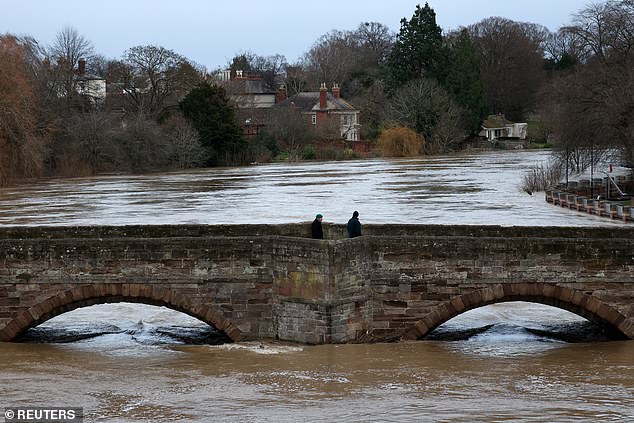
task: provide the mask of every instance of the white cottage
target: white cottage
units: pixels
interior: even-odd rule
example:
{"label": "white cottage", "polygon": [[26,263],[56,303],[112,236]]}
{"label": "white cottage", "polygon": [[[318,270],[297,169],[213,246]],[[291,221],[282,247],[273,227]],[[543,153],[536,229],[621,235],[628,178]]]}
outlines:
{"label": "white cottage", "polygon": [[106,97],[106,80],[100,76],[88,74],[86,72],[86,62],[83,58],[79,60],[75,80],[77,94],[83,95],[89,98],[93,104],[103,102]]}
{"label": "white cottage", "polygon": [[524,140],[527,135],[527,123],[517,123],[507,120],[503,114],[499,114],[495,115],[489,115],[487,119],[482,124],[479,135],[488,139],[490,142],[500,138],[512,138]]}

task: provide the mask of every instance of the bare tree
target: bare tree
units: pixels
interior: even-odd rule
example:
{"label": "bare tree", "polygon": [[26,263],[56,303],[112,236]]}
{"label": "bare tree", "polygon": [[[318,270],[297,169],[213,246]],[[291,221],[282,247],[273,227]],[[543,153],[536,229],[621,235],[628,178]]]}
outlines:
{"label": "bare tree", "polygon": [[27,178],[37,176],[42,173],[48,141],[46,131],[39,126],[38,113],[39,107],[32,70],[32,65],[29,61],[30,54],[28,47],[20,43],[16,37],[9,35],[2,35],[0,39],[0,186],[9,184],[20,178]]}
{"label": "bare tree", "polygon": [[308,85],[307,78],[308,78],[307,73],[300,63],[299,65],[287,65],[285,68],[285,84],[287,96],[293,96],[297,94],[306,90]]}
{"label": "bare tree", "polygon": [[118,133],[118,142],[121,148],[122,155],[118,157],[119,167],[125,170],[135,172],[141,172],[149,170],[164,169],[168,167],[169,155],[170,151],[168,142],[165,135],[155,121],[141,113],[127,120],[127,124],[123,130]]}
{"label": "bare tree", "polygon": [[379,78],[364,82],[359,80],[352,81],[352,87],[348,88],[351,93],[350,102],[362,112],[362,124],[361,128],[362,134],[361,138],[367,140],[375,139],[378,135],[383,122],[384,113],[386,109],[388,101],[383,81]]}
{"label": "bare tree", "polygon": [[595,59],[605,64],[615,61],[626,63],[634,46],[634,3],[630,0],[617,0],[591,4],[576,14],[573,19],[572,25],[563,28],[562,30],[575,38],[577,43],[583,48],[585,60]]}
{"label": "bare tree", "polygon": [[316,139],[323,141],[342,141],[345,135],[342,136],[341,129],[342,131],[340,117],[336,115],[325,117],[325,121],[315,128],[315,133]]}
{"label": "bare tree", "polygon": [[356,30],[351,34],[358,47],[357,52],[359,58],[362,59],[362,65],[368,65],[375,66],[385,61],[394,43],[395,37],[394,33],[386,26],[377,22],[365,22],[360,24]]}
{"label": "bare tree", "polygon": [[268,56],[260,56],[248,51],[237,54],[228,65],[233,75],[238,71],[242,71],[247,74],[253,74],[259,76],[267,87],[275,88],[282,79],[285,72],[284,71],[288,64],[285,57],[279,54]]}
{"label": "bare tree", "polygon": [[206,156],[205,150],[201,143],[198,132],[183,118],[174,116],[167,121],[163,126],[169,151],[169,165],[178,169],[182,169],[194,167],[204,163]]}
{"label": "bare tree", "polygon": [[[317,89],[324,81],[328,86],[337,83],[348,90],[354,86],[371,85],[372,81],[378,77],[380,64],[386,59],[394,42],[394,34],[384,25],[374,22],[366,22],[360,24],[355,31],[332,31],[320,37],[303,57],[301,64],[305,71],[309,89]],[[355,79],[361,80],[361,84],[352,84]]]}
{"label": "bare tree", "polygon": [[63,96],[67,98],[70,103],[77,94],[76,85],[76,75],[75,71],[80,59],[90,60],[94,53],[94,48],[91,42],[84,37],[74,28],[70,26],[66,26],[57,32],[54,42],[48,49],[48,55],[51,61],[56,62],[57,71],[54,75],[58,78],[58,89]]}
{"label": "bare tree", "polygon": [[281,149],[289,152],[292,158],[299,158],[299,151],[303,145],[310,141],[313,131],[305,116],[304,116],[292,105],[286,108],[281,108],[276,110],[272,117],[272,123],[271,134],[274,138]]}
{"label": "bare tree", "polygon": [[547,59],[553,63],[555,69],[562,70],[570,67],[577,63],[585,62],[587,58],[577,37],[565,29],[561,29],[547,35],[543,44]]}
{"label": "bare tree", "polygon": [[57,139],[53,146],[53,158],[54,172],[59,175],[72,176],[90,175],[101,172],[118,170],[121,165],[123,153],[120,148],[118,133],[121,129],[120,123],[110,114],[99,111],[92,111],[87,113],[75,114],[65,119],[64,136]]}
{"label": "bare tree", "polygon": [[426,148],[431,152],[443,152],[457,147],[464,139],[467,132],[462,121],[462,109],[456,105],[449,95],[434,79],[421,78],[411,81],[396,91],[390,102],[386,112],[388,122],[412,128],[421,135],[427,141]]}
{"label": "bare tree", "polygon": [[[552,101],[556,104],[558,121],[557,132],[560,150],[565,151],[565,160],[581,163],[593,163],[597,156],[597,148],[618,148],[622,151],[625,164],[634,165],[634,69],[632,65],[632,47],[634,47],[634,2],[630,0],[617,0],[588,6],[575,15],[572,25],[562,30],[574,37],[576,42],[585,53],[584,60],[578,69],[555,85]],[[573,154],[579,150],[586,151],[585,156]],[[592,155],[591,160],[586,157]]]}
{"label": "bare tree", "polygon": [[321,83],[326,82],[328,86],[337,83],[341,83],[348,78],[352,67],[354,55],[353,51],[354,42],[349,32],[333,30],[319,38],[307,53],[303,56],[303,64],[308,74],[308,85],[310,89],[317,89]]}
{"label": "bare tree", "polygon": [[122,85],[124,95],[132,109],[133,113],[144,113],[150,116],[157,117],[166,107],[175,106],[184,95],[201,81],[203,72],[186,59],[173,51],[162,47],[149,45],[133,47],[126,52],[123,63],[116,67],[113,73],[116,81]]}
{"label": "bare tree", "polygon": [[535,108],[537,94],[543,82],[544,75],[543,66],[544,53],[543,43],[548,34],[548,30],[541,26],[528,23],[521,23],[498,17],[491,17],[483,20],[476,24],[472,25],[468,28],[479,56],[486,104],[492,112],[506,114],[510,120],[524,120],[526,114]]}

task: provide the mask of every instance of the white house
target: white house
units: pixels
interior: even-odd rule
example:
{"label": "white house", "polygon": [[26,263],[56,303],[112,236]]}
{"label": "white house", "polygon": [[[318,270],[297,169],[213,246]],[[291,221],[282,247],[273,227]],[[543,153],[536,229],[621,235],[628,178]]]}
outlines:
{"label": "white house", "polygon": [[275,105],[276,101],[277,90],[267,86],[262,79],[262,78],[256,75],[245,75],[243,71],[238,70],[235,77],[231,80],[231,74],[228,70],[220,73],[216,79],[225,89],[229,97],[238,108],[271,108]]}
{"label": "white house", "polygon": [[99,76],[88,74],[86,72],[86,62],[83,58],[79,60],[75,78],[75,88],[79,95],[83,95],[89,98],[93,104],[103,102],[106,97],[106,80]]}
{"label": "white house", "polygon": [[515,123],[506,119],[503,114],[499,114],[495,115],[489,115],[487,119],[482,124],[479,136],[486,137],[490,142],[500,138],[512,138],[524,140],[527,135],[527,123]]}

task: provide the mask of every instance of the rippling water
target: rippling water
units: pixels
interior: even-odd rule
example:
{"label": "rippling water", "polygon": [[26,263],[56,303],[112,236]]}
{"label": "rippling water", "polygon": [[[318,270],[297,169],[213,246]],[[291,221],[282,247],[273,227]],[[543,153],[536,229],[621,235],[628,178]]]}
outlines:
{"label": "rippling water", "polygon": [[97,223],[105,225],[186,223],[284,223],[312,220],[317,212],[324,214],[326,222],[346,222],[354,210],[360,210],[362,223],[496,224],[502,225],[559,226],[616,225],[621,223],[566,210],[545,203],[543,192],[531,196],[520,191],[522,177],[529,168],[544,161],[550,153],[525,151],[433,157],[420,159],[380,160],[259,165],[240,168],[212,169],[176,173],[130,176],[103,176],[91,178],[52,180],[31,186],[0,190],[0,225],[91,225]]}
{"label": "rippling water", "polygon": [[[439,327],[427,340],[392,344],[307,346],[278,343],[221,344],[214,329],[186,315],[163,308],[121,303],[94,306],[63,314],[30,331],[21,343],[0,343],[0,402],[8,406],[77,406],[85,408],[86,421],[131,422],[181,421],[185,422],[501,422],[634,421],[634,344],[630,341],[601,342],[606,336],[585,320],[562,310],[528,303],[496,304],[467,312]],[[0,225],[66,225],[164,223],[276,223],[312,220],[316,212],[324,213],[327,221],[344,222],[356,208],[366,223],[417,223],[586,226],[623,224],[566,210],[545,203],[542,193],[531,196],[518,191],[519,182],[526,168],[545,159],[546,152],[503,152],[411,160],[281,164],[152,175],[103,177],[48,181],[31,186],[0,190]]]}
{"label": "rippling water", "polygon": [[[213,345],[193,345],[179,338],[184,327],[193,338],[210,330],[204,324],[180,313],[158,307],[128,304],[98,305],[67,313],[40,325],[39,332],[61,337],[58,343],[0,344],[0,366],[1,398],[5,404],[84,406],[88,421],[144,422],[168,421],[197,422],[295,422],[299,420],[310,422],[502,422],[631,421],[634,417],[634,344],[630,341],[567,343],[550,336],[569,324],[584,332],[584,319],[551,307],[518,302],[488,306],[465,313],[440,327],[445,333],[485,327],[489,329],[459,341],[422,341],[390,344],[306,346],[280,343],[248,343]],[[64,339],[63,332],[94,335],[81,340]],[[526,329],[540,329],[550,333],[537,335]]]}

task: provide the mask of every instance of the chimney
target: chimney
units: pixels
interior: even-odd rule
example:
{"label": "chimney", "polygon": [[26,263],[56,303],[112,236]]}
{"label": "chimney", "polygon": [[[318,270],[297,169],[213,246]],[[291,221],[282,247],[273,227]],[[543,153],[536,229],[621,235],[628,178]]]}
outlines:
{"label": "chimney", "polygon": [[324,110],[327,106],[327,99],[326,101],[327,95],[327,88],[325,83],[322,83],[320,88],[319,95],[319,108]]}
{"label": "chimney", "polygon": [[284,101],[287,97],[286,96],[286,89],[284,84],[280,84],[277,95],[277,102],[280,103]]}
{"label": "chimney", "polygon": [[338,99],[339,97],[340,99],[340,88],[337,83],[333,84],[332,91],[333,96]]}
{"label": "chimney", "polygon": [[78,62],[78,74],[80,75],[84,75],[86,70],[86,61],[84,58],[80,58]]}

